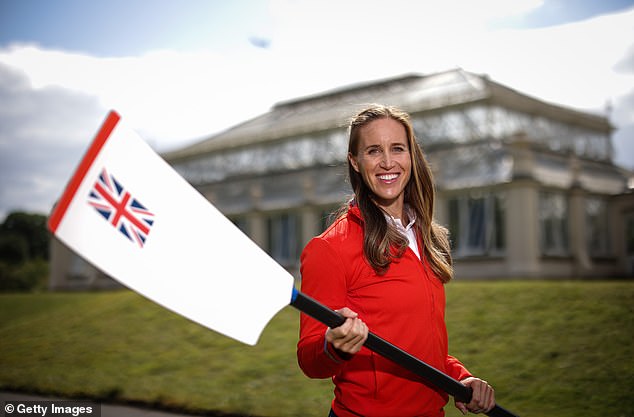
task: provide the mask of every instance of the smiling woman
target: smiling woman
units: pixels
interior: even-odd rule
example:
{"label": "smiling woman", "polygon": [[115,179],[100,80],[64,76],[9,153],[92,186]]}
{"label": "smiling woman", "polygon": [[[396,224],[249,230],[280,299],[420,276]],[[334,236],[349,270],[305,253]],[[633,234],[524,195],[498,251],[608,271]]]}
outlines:
{"label": "smiling woman", "polygon": [[371,329],[426,363],[473,389],[473,396],[468,405],[456,400],[456,407],[462,412],[486,412],[496,405],[493,390],[485,381],[474,377],[458,360],[448,354],[447,333],[444,320],[445,302],[444,286],[453,276],[447,230],[433,221],[434,189],[431,170],[416,139],[409,115],[394,107],[372,105],[353,117],[349,127],[348,170],[355,200],[342,208],[342,214],[326,231],[309,242],[301,257],[302,292],[323,302],[347,319],[341,326],[330,328],[302,314],[300,321],[300,339],[298,343],[298,361],[305,374],[313,378],[332,378],[336,388],[330,416],[338,417],[400,415],[441,417],[449,396],[428,386],[408,372],[364,347]]}
{"label": "smiling woman", "polygon": [[[398,108],[374,105],[358,114],[350,123],[348,154],[348,171],[351,185],[355,194],[355,201],[364,215],[365,229],[364,250],[368,259],[378,271],[389,266],[392,245],[398,248],[397,254],[401,254],[407,246],[407,241],[411,241],[414,252],[418,252],[418,238],[427,249],[434,269],[446,283],[452,276],[446,229],[433,221],[435,197],[433,176],[429,165],[417,141],[409,115]],[[384,224],[385,214],[405,226],[406,239]]]}

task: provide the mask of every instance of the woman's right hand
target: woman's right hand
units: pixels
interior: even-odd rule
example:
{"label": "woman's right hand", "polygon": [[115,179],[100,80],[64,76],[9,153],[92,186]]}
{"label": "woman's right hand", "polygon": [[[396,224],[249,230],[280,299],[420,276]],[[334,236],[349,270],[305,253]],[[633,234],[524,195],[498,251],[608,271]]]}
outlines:
{"label": "woman's right hand", "polygon": [[343,324],[336,328],[328,328],[325,338],[335,349],[348,354],[354,354],[360,351],[368,336],[369,331],[367,326],[362,320],[358,318],[358,314],[346,307],[336,311],[347,319]]}

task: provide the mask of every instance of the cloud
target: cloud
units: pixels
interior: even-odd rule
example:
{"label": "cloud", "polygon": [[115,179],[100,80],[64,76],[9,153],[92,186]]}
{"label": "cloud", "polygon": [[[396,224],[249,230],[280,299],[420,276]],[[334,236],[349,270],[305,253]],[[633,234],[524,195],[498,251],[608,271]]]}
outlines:
{"label": "cloud", "polygon": [[632,99],[634,80],[633,62],[634,48],[631,41],[634,37],[634,9],[626,12],[597,17],[579,22],[551,27],[525,30],[511,29],[498,30],[486,33],[479,41],[488,44],[488,48],[467,48],[463,61],[466,69],[487,73],[496,81],[543,100],[603,115],[608,115],[608,107],[612,108],[610,119],[617,129],[613,134],[614,160],[619,165],[634,169],[633,137],[634,127],[634,103]]}
{"label": "cloud", "polygon": [[64,185],[71,175],[77,162],[86,148],[103,116],[104,112],[97,102],[96,98],[55,87],[48,87],[37,90],[33,89],[24,74],[0,63],[0,102],[9,104],[0,107],[0,220],[11,210],[19,209],[43,213],[50,211],[55,200],[61,193]]}
{"label": "cloud", "polygon": [[616,163],[631,170],[634,170],[634,87],[628,93],[621,96],[616,100],[613,106],[613,110],[611,119],[617,129],[613,137],[614,153],[614,159]]}
{"label": "cloud", "polygon": [[[522,28],[554,26],[589,19],[600,15],[618,12],[633,6],[630,0],[608,0],[604,1],[586,0],[544,0],[539,6],[526,11],[495,22],[496,26]],[[509,2],[508,7],[513,7],[514,2]]]}
{"label": "cloud", "polygon": [[[629,169],[634,171],[634,86],[624,91],[624,94],[615,98],[614,102],[610,103],[613,108],[612,116],[611,118],[615,124],[617,129],[614,135],[613,139],[615,159],[616,163]],[[620,60],[615,64],[613,68],[616,73],[629,77],[630,81],[634,73],[634,42],[627,49]]]}
{"label": "cloud", "polygon": [[265,62],[258,53],[230,60],[207,52],[190,53],[170,51],[154,51],[138,57],[102,58],[75,53],[42,49],[34,45],[15,45],[0,51],[0,102],[11,104],[0,107],[0,222],[11,210],[20,209],[48,213],[110,108],[117,110],[136,131],[152,146],[159,151],[171,149],[208,135],[267,111],[275,98],[284,98],[288,92],[273,82],[272,64]]}
{"label": "cloud", "polygon": [[613,68],[617,73],[630,74],[634,74],[634,43],[632,43],[627,50],[621,59],[615,64]]}
{"label": "cloud", "polygon": [[270,107],[271,84],[259,76],[256,69],[261,67],[257,61],[257,54],[232,60],[209,52],[152,51],[140,56],[111,58],[105,58],[54,50],[46,50],[33,45],[14,45],[4,51],[0,51],[0,61],[24,71],[35,90],[47,87],[58,87],[96,97],[102,107],[117,110],[152,144],[159,150],[182,145],[187,140],[204,136],[244,120],[245,115],[255,115],[265,111]]}
{"label": "cloud", "polygon": [[[332,88],[332,81],[325,87],[323,81],[336,80],[341,85],[372,79],[392,76],[406,72],[430,73],[457,66],[469,67],[464,62],[465,55],[488,48],[484,36],[487,30],[487,24],[493,19],[524,12],[540,5],[541,0],[521,0],[510,2],[502,0],[486,0],[479,2],[467,2],[459,0],[433,1],[427,0],[418,1],[394,0],[387,7],[384,2],[367,0],[309,2],[311,1],[273,0],[270,6],[270,16],[273,28],[271,32],[272,42],[270,50],[276,61],[284,64],[282,71],[293,68],[295,77],[285,77],[287,81],[301,80],[306,90],[312,85],[313,89],[305,94],[313,93],[321,88]],[[298,85],[296,91],[305,91]]]}
{"label": "cloud", "polygon": [[[485,48],[476,48],[468,58],[480,67],[488,66],[492,69],[486,70],[494,79],[543,99],[579,108],[595,108],[603,106],[607,101],[621,95],[631,85],[634,77],[616,74],[612,66],[621,58],[634,36],[634,26],[630,25],[634,17],[634,10],[617,15],[603,16],[577,23],[545,28],[524,30],[510,29],[488,32],[485,42],[491,47]],[[475,54],[480,54],[480,61],[478,64]]]}

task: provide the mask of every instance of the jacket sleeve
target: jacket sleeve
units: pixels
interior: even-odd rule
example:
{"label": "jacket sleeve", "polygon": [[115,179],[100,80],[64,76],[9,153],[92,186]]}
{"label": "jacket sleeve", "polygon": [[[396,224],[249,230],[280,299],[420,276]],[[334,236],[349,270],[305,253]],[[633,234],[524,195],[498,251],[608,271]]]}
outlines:
{"label": "jacket sleeve", "polygon": [[[310,241],[301,254],[301,275],[302,279],[301,288],[302,292],[333,309],[339,309],[345,306],[346,295],[345,270],[339,256],[326,241],[318,237]],[[327,326],[302,313],[300,317],[300,335],[297,347],[298,364],[304,373],[310,378],[327,378],[336,375],[345,363],[347,358],[341,355],[326,341],[325,336]]]}
{"label": "jacket sleeve", "polygon": [[461,381],[466,378],[473,376],[460,361],[456,358],[452,356],[448,355],[446,361],[445,369],[447,374],[456,380]]}

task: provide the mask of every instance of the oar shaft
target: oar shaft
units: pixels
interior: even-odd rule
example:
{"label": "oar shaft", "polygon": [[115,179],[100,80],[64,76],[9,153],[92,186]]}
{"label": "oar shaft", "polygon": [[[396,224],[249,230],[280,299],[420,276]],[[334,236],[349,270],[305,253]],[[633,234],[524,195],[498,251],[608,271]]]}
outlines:
{"label": "oar shaft", "polygon": [[[471,401],[472,390],[453,378],[449,376],[374,334],[370,332],[364,346],[373,351],[389,359],[421,377],[431,384],[451,395],[459,401],[467,403]],[[294,289],[291,305],[306,314],[332,328],[338,327],[345,322],[345,318],[341,315],[310,297]],[[491,417],[517,417],[519,416],[497,405],[486,414]]]}

